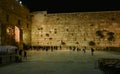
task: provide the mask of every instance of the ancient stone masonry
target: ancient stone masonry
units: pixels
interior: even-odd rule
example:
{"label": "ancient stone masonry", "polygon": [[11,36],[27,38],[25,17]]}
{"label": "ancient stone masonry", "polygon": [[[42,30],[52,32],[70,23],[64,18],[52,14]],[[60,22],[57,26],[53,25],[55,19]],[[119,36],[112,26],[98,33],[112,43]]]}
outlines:
{"label": "ancient stone masonry", "polygon": [[[76,46],[81,47],[86,46],[90,46],[89,43],[91,41],[95,43],[94,47],[110,47],[108,46],[119,47],[120,45],[120,11],[111,11],[93,12],[84,12],[66,13],[50,13],[50,14],[45,11],[40,11],[42,12],[35,12],[31,14],[33,15],[32,22],[32,31],[31,36],[32,34],[32,46],[61,46],[63,41],[66,47],[67,46]],[[112,35],[109,35],[110,34]]]}
{"label": "ancient stone masonry", "polygon": [[30,27],[31,22],[31,18],[30,13],[28,9],[18,2],[16,1],[18,0],[0,0],[0,45],[16,45],[22,49],[23,47],[23,42],[25,45],[29,45],[30,47],[31,41],[31,25]]}

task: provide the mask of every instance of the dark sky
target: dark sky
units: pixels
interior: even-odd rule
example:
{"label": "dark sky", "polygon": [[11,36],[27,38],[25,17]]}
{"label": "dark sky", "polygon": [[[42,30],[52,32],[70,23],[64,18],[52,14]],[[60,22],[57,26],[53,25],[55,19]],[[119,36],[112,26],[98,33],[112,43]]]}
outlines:
{"label": "dark sky", "polygon": [[98,11],[107,11],[116,10],[120,10],[120,3],[115,0],[111,1],[112,0],[21,0],[26,7],[30,9],[31,12],[36,11],[48,11],[48,13],[57,13],[61,12],[59,13],[64,12],[83,12]]}

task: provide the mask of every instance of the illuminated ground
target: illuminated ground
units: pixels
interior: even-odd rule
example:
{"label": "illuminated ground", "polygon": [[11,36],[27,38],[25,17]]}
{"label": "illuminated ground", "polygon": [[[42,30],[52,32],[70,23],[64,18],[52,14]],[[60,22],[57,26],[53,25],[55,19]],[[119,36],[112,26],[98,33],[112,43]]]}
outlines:
{"label": "illuminated ground", "polygon": [[82,51],[76,52],[78,51],[59,51],[61,50],[50,52],[52,51],[35,51],[31,50],[33,51],[29,51],[29,57],[27,61],[28,62],[19,63],[19,64],[17,63],[9,65],[2,67],[0,67],[0,74],[103,74],[103,72],[98,69],[97,66],[96,60],[99,58],[105,57],[106,58],[120,58],[120,53],[109,52],[101,51],[95,51],[94,56],[91,56],[91,54],[89,50],[86,50],[88,51],[84,54]]}

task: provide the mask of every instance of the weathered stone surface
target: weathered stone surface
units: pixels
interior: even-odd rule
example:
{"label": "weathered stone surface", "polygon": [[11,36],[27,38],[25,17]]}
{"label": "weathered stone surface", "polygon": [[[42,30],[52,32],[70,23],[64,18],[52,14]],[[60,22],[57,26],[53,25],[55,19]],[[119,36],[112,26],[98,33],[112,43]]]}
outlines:
{"label": "weathered stone surface", "polygon": [[[89,41],[94,41],[95,43],[95,47],[103,47],[112,46],[119,47],[120,45],[120,11],[111,11],[93,12],[84,12],[66,13],[50,13],[50,14],[44,11],[40,11],[42,12],[35,12],[33,13],[32,24],[32,33],[31,31],[32,39],[32,45],[35,46],[40,46],[38,45],[45,46],[59,46],[61,45],[61,41],[64,41],[66,44],[66,46],[89,46]],[[109,36],[107,34],[108,32],[112,32],[114,33],[114,37],[113,41],[109,41],[108,38]],[[98,38],[100,37],[96,35],[96,31],[100,31],[99,30],[103,32],[101,33],[105,36],[102,38]],[[46,36],[46,34],[49,34],[49,36]],[[75,43],[78,42],[77,44]]]}

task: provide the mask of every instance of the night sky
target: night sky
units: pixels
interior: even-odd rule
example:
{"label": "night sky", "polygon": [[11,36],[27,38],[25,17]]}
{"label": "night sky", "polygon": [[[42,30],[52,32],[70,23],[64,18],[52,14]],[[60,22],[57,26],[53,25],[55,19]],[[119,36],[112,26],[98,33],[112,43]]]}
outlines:
{"label": "night sky", "polygon": [[31,11],[29,12],[40,11],[47,11],[49,13],[57,13],[68,12],[66,13],[71,12],[84,12],[99,11],[107,11],[116,10],[120,10],[120,3],[115,0],[112,1],[108,0],[21,0],[23,4],[24,5]]}

